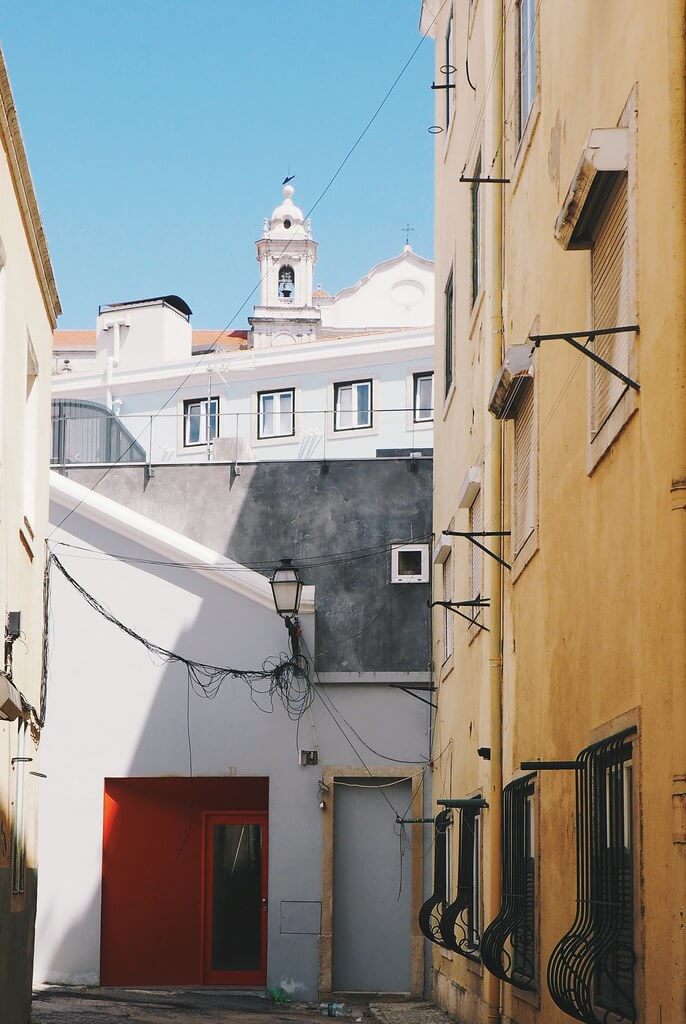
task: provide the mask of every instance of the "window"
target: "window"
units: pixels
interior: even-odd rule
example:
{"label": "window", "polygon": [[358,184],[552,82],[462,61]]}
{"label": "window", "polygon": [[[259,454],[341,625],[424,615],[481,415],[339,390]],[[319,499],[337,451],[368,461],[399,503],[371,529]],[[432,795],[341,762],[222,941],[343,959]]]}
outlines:
{"label": "window", "polygon": [[218,436],[219,404],[219,397],[214,397],[209,400],[205,399],[193,399],[184,401],[184,445],[189,446],[206,444]]}
{"label": "window", "polygon": [[518,31],[517,58],[518,126],[518,139],[523,136],[533,104],[536,91],[537,79],[536,5],[537,0],[519,0],[517,7]]}
{"label": "window", "polygon": [[258,393],[258,439],[288,436],[294,436],[295,429],[294,389],[285,389],[278,391]]}
{"label": "window", "polygon": [[430,422],[433,420],[433,373],[415,373],[413,380],[413,418],[415,423]]}
{"label": "window", "polygon": [[[481,286],[481,230],[480,207],[480,182],[477,180],[471,183],[470,190],[471,212],[471,302],[472,308],[478,297]],[[481,175],[481,154],[479,154],[474,171],[473,177],[478,180]]]}
{"label": "window", "polygon": [[21,719],[18,724],[17,745],[17,754],[13,761],[13,769],[15,777],[14,807],[12,833],[12,893],[24,893],[25,883],[25,832],[24,809],[24,791],[26,752],[26,739],[27,723]]}
{"label": "window", "polygon": [[498,978],[520,989],[534,989],[536,976],[535,888],[534,774],[510,782],[504,789],[503,804],[502,896],[499,912],[484,932],[481,945],[482,958],[487,969]]}
{"label": "window", "polygon": [[537,442],[535,424],[534,386],[532,381],[528,381],[525,385],[514,422],[513,483],[513,542],[515,558],[534,531],[536,523],[537,460]]}
{"label": "window", "polygon": [[[469,543],[471,564],[470,569],[470,599],[475,601],[483,596],[483,553],[477,545]],[[477,534],[484,530],[482,492],[480,487],[469,509],[469,532]],[[479,615],[479,609],[474,608],[474,619]],[[476,538],[483,541],[483,538]]]}
{"label": "window", "polygon": [[372,384],[371,380],[340,383],[334,384],[334,430],[338,431],[356,429],[368,428],[372,426]]}
{"label": "window", "polygon": [[[594,234],[591,254],[593,321],[594,328],[626,326],[632,323],[628,233],[628,183],[626,174],[619,174],[604,206]],[[598,364],[592,363],[591,436],[595,437],[625,392],[626,384]],[[630,376],[630,356],[633,342],[631,333],[597,336],[592,347],[595,352],[625,374]]]}
{"label": "window", "polygon": [[[444,662],[453,654],[453,617],[454,613],[448,608],[444,608]],[[449,602],[453,601],[453,563],[452,554],[449,554],[443,564],[443,600]]]}
{"label": "window", "polygon": [[281,300],[287,302],[293,302],[295,289],[295,276],[293,268],[288,265],[284,265],[279,269],[278,280],[278,295]]}
{"label": "window", "polygon": [[453,379],[453,274],[451,269],[445,291],[444,312],[444,360],[445,382],[445,395],[447,396],[452,385]]}
{"label": "window", "polygon": [[444,73],[445,95],[445,128],[449,128],[453,107],[453,101],[452,94],[454,90],[455,80],[454,81],[455,66],[453,60],[453,17],[451,13],[445,38],[444,55],[445,62],[444,66],[439,69]]}
{"label": "window", "polygon": [[416,544],[414,545],[394,545],[391,550],[392,566],[391,583],[429,583],[429,544]]}
{"label": "window", "polygon": [[[578,1007],[588,1008],[587,1020],[612,1020],[620,1024],[628,1024],[638,1019],[634,998],[634,972],[636,961],[633,934],[634,927],[632,793],[632,737],[637,730],[632,727],[588,747],[577,756],[576,784],[577,860],[577,912],[571,927],[555,946],[548,967],[549,988],[554,1001],[566,1013],[579,1019]],[[584,951],[580,971],[579,950]]]}
{"label": "window", "polygon": [[26,382],[24,416],[23,496],[23,513],[34,526],[37,476],[38,472],[37,457],[38,438],[37,433],[40,420],[39,400],[38,364],[34,349],[30,338],[27,333],[26,344]]}

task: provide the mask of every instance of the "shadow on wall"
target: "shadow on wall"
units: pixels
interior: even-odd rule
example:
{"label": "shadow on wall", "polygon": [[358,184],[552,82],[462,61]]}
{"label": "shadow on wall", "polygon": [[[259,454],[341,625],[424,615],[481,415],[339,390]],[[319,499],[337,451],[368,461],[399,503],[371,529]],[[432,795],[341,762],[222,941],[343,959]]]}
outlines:
{"label": "shadow on wall", "polygon": [[[146,482],[144,468],[114,467],[100,483],[99,492],[239,562],[276,564],[282,556],[302,562],[319,555],[319,565],[303,568],[304,581],[317,587],[317,667],[320,672],[427,671],[430,662],[428,584],[392,585],[389,542],[430,541],[432,529],[432,459],[371,459],[323,462],[267,462],[243,465],[238,477],[228,465],[168,465],[155,467],[155,476]],[[70,469],[67,476],[89,487],[99,478],[96,470]]]}
{"label": "shadow on wall", "polygon": [[[145,649],[93,611],[59,573],[54,575],[49,714],[42,759],[49,777],[43,791],[40,852],[41,870],[36,967],[36,980],[97,984],[100,975],[101,887],[104,779],[188,777],[192,762],[193,777],[246,776],[269,778],[269,830],[272,849],[278,849],[279,869],[269,876],[269,985],[289,987],[297,998],[316,999],[318,934],[280,935],[280,902],[321,900],[321,817],[318,785],[319,769],[297,769],[297,747],[316,747],[307,718],[298,731],[278,702],[270,715],[268,698],[253,693],[239,680],[227,680],[213,701],[189,695],[185,670],[180,664],[160,665]],[[129,562],[57,548],[59,556],[85,589],[105,602],[116,616],[160,645],[207,663],[253,669],[285,648],[286,635],[280,618],[187,569]],[[373,747],[416,761],[426,757],[426,716],[422,707],[396,691],[365,697],[363,707],[349,691],[336,699]],[[137,559],[150,557],[150,552],[73,514],[67,540]],[[177,816],[167,843],[173,847],[178,838],[179,886],[199,889],[202,883],[188,868],[189,850],[201,841],[197,815],[186,827]],[[349,764],[352,754],[331,719],[319,720],[319,704],[314,709],[318,739],[328,763]],[[162,958],[169,932],[179,928],[171,899],[155,922],[151,937]],[[160,872],[154,860],[140,860],[138,883],[155,885]],[[187,951],[188,973],[168,983],[199,984],[200,966],[197,950],[194,961]],[[112,818],[107,846],[124,842],[116,814]],[[399,710],[388,716],[387,699]],[[274,529],[264,543],[273,543]]]}

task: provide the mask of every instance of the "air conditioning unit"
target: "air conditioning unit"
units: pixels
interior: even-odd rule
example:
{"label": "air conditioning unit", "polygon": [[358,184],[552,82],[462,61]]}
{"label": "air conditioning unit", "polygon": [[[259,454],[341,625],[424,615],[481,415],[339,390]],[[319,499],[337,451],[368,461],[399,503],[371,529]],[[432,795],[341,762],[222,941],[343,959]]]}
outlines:
{"label": "air conditioning unit", "polygon": [[497,419],[511,419],[516,416],[518,404],[526,387],[530,383],[534,373],[532,351],[531,344],[520,344],[507,347],[505,358],[496,377],[489,397],[488,410]]}
{"label": "air conditioning unit", "polygon": [[0,672],[0,720],[13,721],[23,715],[23,709],[19,692],[4,672]]}

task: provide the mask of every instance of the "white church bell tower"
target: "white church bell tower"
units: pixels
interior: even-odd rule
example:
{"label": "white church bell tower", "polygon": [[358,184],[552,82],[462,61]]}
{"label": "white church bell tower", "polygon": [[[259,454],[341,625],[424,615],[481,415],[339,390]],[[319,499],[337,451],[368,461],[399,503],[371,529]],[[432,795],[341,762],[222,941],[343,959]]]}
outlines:
{"label": "white church bell tower", "polygon": [[263,234],[256,244],[260,275],[260,301],[249,320],[252,330],[252,344],[255,349],[301,344],[316,340],[321,321],[320,309],[313,305],[313,277],[318,245],[312,238],[310,221],[304,219],[303,213],[293,202],[294,187],[286,183],[283,187],[283,200],[264,223]]}

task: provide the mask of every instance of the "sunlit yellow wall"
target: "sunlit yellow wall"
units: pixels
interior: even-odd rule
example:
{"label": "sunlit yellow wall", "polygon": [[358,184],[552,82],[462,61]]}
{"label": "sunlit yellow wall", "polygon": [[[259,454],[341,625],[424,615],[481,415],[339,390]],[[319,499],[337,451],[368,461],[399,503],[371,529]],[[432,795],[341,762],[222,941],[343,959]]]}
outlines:
{"label": "sunlit yellow wall", "polygon": [[[636,142],[630,208],[637,234],[638,376],[642,387],[635,411],[594,468],[588,438],[588,360],[561,342],[545,342],[534,359],[539,438],[537,539],[530,561],[505,574],[503,632],[503,785],[515,776],[521,759],[569,759],[594,740],[632,722],[639,728],[634,771],[637,783],[637,994],[640,1021],[680,1024],[685,1018],[683,911],[686,903],[683,790],[686,771],[685,673],[686,583],[685,543],[686,457],[684,127],[684,9],[681,0],[645,4],[635,0],[564,0],[538,5],[538,94],[529,130],[518,153],[515,136],[515,2],[492,0],[432,0],[423,5],[423,25],[436,39],[436,82],[442,81],[443,42],[449,9],[453,6],[456,77],[454,124],[436,137],[436,204],[437,360],[434,521],[436,533],[450,525],[466,530],[466,511],[456,509],[456,492],[468,468],[489,455],[494,427],[485,405],[492,381],[489,357],[498,347],[524,342],[535,324],[542,333],[590,327],[590,252],[565,252],[555,240],[553,227],[590,130],[635,121]],[[496,742],[488,727],[488,640],[455,619],[455,655],[442,666],[442,615],[436,612],[434,665],[440,686],[434,750],[448,750],[437,765],[435,795],[467,795],[489,786],[489,765],[477,757],[476,748]],[[537,996],[520,998],[503,985],[505,1020],[551,1024],[567,1020],[550,999],[544,975],[552,948],[571,923],[575,912],[574,779],[567,773],[547,773],[537,783],[541,979]],[[485,251],[485,297],[475,319],[469,315],[469,185],[457,181],[466,163],[469,174],[481,137],[489,138],[491,73],[499,56],[488,25],[504,13],[503,173],[513,181],[503,187],[504,335],[491,318],[493,285]],[[434,949],[433,991],[439,1003],[467,1022],[488,1020],[483,976],[463,959]],[[442,406],[442,288],[452,262],[455,266],[455,394]],[[503,526],[510,527],[513,426],[503,425]],[[467,597],[468,542],[455,539],[456,597]],[[483,185],[484,249],[489,250],[488,213],[496,185]],[[482,868],[493,856],[486,812]],[[487,924],[498,910],[485,895],[484,919]],[[468,38],[470,75],[478,91],[470,89],[464,73]],[[436,124],[442,124],[443,97],[437,92]],[[434,598],[442,597],[440,568],[435,574]],[[484,172],[495,154],[484,150]]]}
{"label": "sunlit yellow wall", "polygon": [[[0,623],[3,633],[7,611],[20,611],[22,636],[14,645],[13,677],[16,686],[33,705],[39,707],[43,621],[42,584],[47,517],[50,434],[51,334],[59,307],[38,216],[16,124],[4,64],[0,56],[0,263],[4,267],[0,272]],[[2,1022],[26,1024],[30,994],[36,888],[36,833],[40,780],[29,772],[39,770],[37,734],[27,736],[26,754],[35,761],[25,766],[25,818],[26,880],[24,895],[11,895],[11,850],[17,765],[10,763],[17,752],[17,722],[0,722],[0,1002]],[[30,424],[26,415],[27,336],[31,340],[38,368],[37,393]],[[27,456],[27,445],[32,444],[33,456]],[[32,463],[34,468],[28,477],[26,467]]]}

